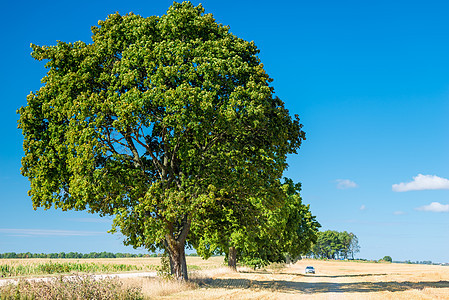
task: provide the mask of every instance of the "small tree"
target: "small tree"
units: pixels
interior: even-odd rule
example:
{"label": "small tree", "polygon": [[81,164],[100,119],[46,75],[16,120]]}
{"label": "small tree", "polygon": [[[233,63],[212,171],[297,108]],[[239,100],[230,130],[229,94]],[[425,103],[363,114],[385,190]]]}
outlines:
{"label": "small tree", "polygon": [[206,257],[216,252],[225,253],[228,265],[235,270],[237,261],[255,267],[260,267],[272,262],[285,262],[287,257],[296,258],[301,254],[307,253],[311,247],[312,243],[316,241],[316,235],[320,225],[310,211],[309,205],[303,204],[299,194],[301,187],[300,183],[294,184],[291,179],[286,178],[281,188],[276,188],[277,194],[264,195],[272,200],[263,201],[257,198],[251,200],[254,206],[271,203],[270,206],[254,208],[253,211],[263,213],[256,213],[249,211],[245,213],[247,220],[238,220],[238,206],[229,211],[225,209],[220,211],[229,213],[216,220],[222,220],[213,226],[209,226],[210,231],[202,233],[199,242],[204,246],[196,248],[204,249],[202,255]]}
{"label": "small tree", "polygon": [[[20,109],[19,127],[24,135],[24,156],[22,160],[22,174],[30,179],[30,194],[34,207],[70,209],[115,216],[113,231],[119,229],[125,237],[125,244],[146,248],[153,252],[161,248],[167,250],[172,274],[179,279],[188,279],[184,248],[186,244],[201,246],[197,239],[222,216],[232,215],[243,226],[250,210],[255,219],[265,207],[277,207],[268,203],[280,198],[260,196],[277,187],[286,165],[286,154],[296,153],[304,136],[298,117],[292,118],[281,100],[274,96],[270,81],[257,55],[259,51],[253,42],[244,41],[229,32],[229,27],[216,23],[211,14],[205,14],[202,5],[195,7],[189,2],[173,4],[164,16],[144,18],[131,13],[124,16],[113,14],[93,28],[92,44],[58,42],[56,46],[32,46],[34,59],[47,61],[48,74],[42,80],[44,86],[27,97],[28,104]],[[224,215],[220,208],[228,210]]]}
{"label": "small tree", "polygon": [[273,210],[267,210],[264,215],[263,222],[257,229],[256,234],[242,234],[242,242],[238,245],[237,252],[241,261],[245,264],[255,266],[262,266],[272,262],[284,262],[288,259],[295,259],[301,255],[307,253],[311,248],[312,244],[316,241],[318,229],[321,225],[316,220],[315,216],[312,215],[309,205],[303,204],[300,196],[301,184],[299,183],[295,184],[291,179],[285,178],[285,182],[283,186],[285,194],[280,206]]}
{"label": "small tree", "polygon": [[381,259],[386,262],[390,262],[391,263],[392,262],[392,258],[389,256],[385,256]]}

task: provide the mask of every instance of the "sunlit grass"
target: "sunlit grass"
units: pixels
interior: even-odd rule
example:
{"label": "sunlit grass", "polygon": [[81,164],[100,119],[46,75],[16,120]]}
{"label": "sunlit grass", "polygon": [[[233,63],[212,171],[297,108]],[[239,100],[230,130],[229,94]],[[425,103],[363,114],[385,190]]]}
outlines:
{"label": "sunlit grass", "polygon": [[[109,284],[109,289],[116,290],[117,294],[124,293],[122,298],[100,298],[103,296],[90,296],[89,288],[83,285],[88,283],[102,291],[101,283],[88,279],[84,279],[85,283],[77,283],[87,296],[68,296],[64,299],[127,299],[126,293],[138,291],[134,299],[158,299],[162,298],[177,299],[258,299],[321,299],[340,297],[347,299],[449,299],[449,267],[426,265],[362,263],[340,261],[302,260],[293,265],[273,264],[257,270],[246,267],[237,267],[238,272],[234,272],[223,265],[223,257],[213,257],[208,260],[197,258],[187,258],[190,281],[186,282],[154,277],[113,279],[114,285],[119,281],[120,287]],[[160,258],[150,259],[95,259],[87,261],[69,261],[69,263],[107,265],[133,265],[137,271],[157,269],[160,264]],[[47,266],[50,270],[61,268],[53,265],[64,263],[68,260],[58,260],[50,262],[49,260],[17,260],[7,261],[9,265],[21,268],[35,268],[39,265]],[[37,292],[37,283],[25,283],[22,279],[19,285],[8,285],[9,295],[18,289],[20,297],[14,298],[0,297],[0,299],[34,299],[23,292],[33,286],[33,290]],[[318,272],[314,275],[304,275],[304,268],[309,265],[313,265]],[[59,283],[53,282],[53,284],[38,289],[58,290]],[[108,266],[103,269],[114,270],[121,267]],[[52,299],[59,299],[56,292],[52,292]],[[5,296],[6,290],[3,286],[0,290]],[[36,299],[51,299],[36,296],[32,296]],[[46,276],[37,275],[39,279]],[[97,273],[107,273],[102,270]]]}
{"label": "sunlit grass", "polygon": [[16,283],[11,283],[5,286],[0,287],[0,299],[4,300],[9,299],[37,299],[48,300],[53,299],[57,300],[62,299],[96,299],[100,300],[105,299],[127,299],[131,300],[144,299],[143,295],[140,289],[136,287],[126,286],[118,279],[110,278],[100,280],[96,280],[90,276],[84,275],[82,276],[77,276],[53,278],[45,281],[28,281],[23,279]]}

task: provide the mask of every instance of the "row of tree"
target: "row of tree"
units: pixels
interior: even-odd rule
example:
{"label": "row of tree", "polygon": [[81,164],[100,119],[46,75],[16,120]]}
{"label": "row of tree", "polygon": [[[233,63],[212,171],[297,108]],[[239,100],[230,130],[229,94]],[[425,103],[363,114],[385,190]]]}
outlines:
{"label": "row of tree", "polygon": [[341,232],[329,230],[322,232],[318,232],[318,236],[315,244],[312,246],[311,255],[316,258],[339,259],[354,259],[354,254],[360,251],[360,247],[358,243],[358,239],[356,235],[345,231]]}
{"label": "row of tree", "polygon": [[66,252],[52,253],[33,253],[29,252],[23,253],[7,252],[9,253],[0,253],[0,258],[11,259],[20,258],[18,259],[25,258],[85,258],[124,258],[147,257],[157,257],[159,254],[138,254],[122,253],[100,252],[81,253],[77,252],[72,252],[64,253]]}
{"label": "row of tree", "polygon": [[[33,253],[29,252],[23,253],[8,252],[6,253],[0,253],[0,259],[11,259],[34,258],[63,258],[72,259],[103,258],[136,258],[155,257],[159,257],[163,256],[163,253],[143,254],[122,253],[100,252],[81,253],[77,252],[72,252],[64,253],[66,252],[52,253]],[[196,252],[187,255],[190,256],[197,256]]]}

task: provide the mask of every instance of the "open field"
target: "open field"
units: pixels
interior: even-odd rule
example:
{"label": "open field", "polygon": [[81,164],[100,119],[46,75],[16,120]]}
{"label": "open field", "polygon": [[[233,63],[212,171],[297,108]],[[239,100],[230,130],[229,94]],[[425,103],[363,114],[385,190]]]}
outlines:
{"label": "open field", "polygon": [[[144,294],[159,298],[174,299],[449,299],[449,267],[441,266],[358,262],[302,260],[292,266],[281,269],[270,269],[255,271],[245,268],[239,268],[239,272],[234,273],[224,268],[193,273],[191,277],[198,287],[186,286],[184,290],[180,287],[167,286],[165,292],[160,289],[160,283],[155,279],[142,279],[141,283],[144,288]],[[304,270],[307,265],[313,265],[318,273],[305,275]],[[159,288],[160,294],[153,294]]]}
{"label": "open field", "polygon": [[[28,276],[81,273],[98,274],[108,274],[128,272],[142,272],[155,271],[160,265],[161,260],[160,257],[152,257],[148,258],[116,258],[82,259],[0,259],[0,278],[14,278]],[[213,257],[208,260],[204,260],[198,257],[188,257],[188,268],[193,271],[202,269],[215,268],[223,264],[223,257]]]}
{"label": "open field", "polygon": [[33,259],[0,259],[0,278],[13,278],[27,276],[45,275],[82,273],[87,274],[111,273],[145,271],[152,271],[156,270],[158,264],[155,262],[148,263],[144,261],[132,260],[125,261],[118,259]]}
{"label": "open field", "polygon": [[[277,272],[269,271],[254,271],[242,269],[237,273],[226,273],[211,279],[198,289],[171,295],[169,299],[195,298],[210,299],[296,299],[300,298],[307,299],[449,299],[449,268],[441,266],[417,265],[378,263],[362,263],[358,262],[302,260],[292,266]],[[303,275],[304,270],[307,265],[313,265],[317,271],[316,275]]]}
{"label": "open field", "polygon": [[[51,262],[56,263],[91,263],[98,264],[121,265],[119,264],[136,266],[140,267],[155,266],[160,266],[160,257],[144,257],[142,258],[99,258],[61,259],[40,258],[14,259],[0,259],[0,265],[33,265],[41,263],[47,263]],[[210,257],[207,261],[199,257],[191,256],[186,257],[189,266],[204,268],[209,268],[223,265],[223,256]]]}
{"label": "open field", "polygon": [[[256,271],[242,267],[235,273],[223,266],[223,257],[213,257],[206,261],[196,257],[187,257],[190,268],[190,277],[193,282],[183,283],[166,281],[155,278],[136,278],[120,279],[125,287],[138,288],[146,298],[181,299],[449,299],[449,267],[426,265],[352,262],[344,261],[328,261],[302,260],[291,266],[282,269],[277,266]],[[134,265],[139,268],[155,269],[160,263],[160,258],[125,258],[123,259],[109,259],[73,260],[83,263]],[[49,261],[40,259],[29,260],[0,260],[0,266],[6,263],[15,264],[22,264],[45,263]],[[313,265],[316,270],[316,274],[305,275],[304,270],[307,265]],[[71,260],[51,260],[62,264]]]}

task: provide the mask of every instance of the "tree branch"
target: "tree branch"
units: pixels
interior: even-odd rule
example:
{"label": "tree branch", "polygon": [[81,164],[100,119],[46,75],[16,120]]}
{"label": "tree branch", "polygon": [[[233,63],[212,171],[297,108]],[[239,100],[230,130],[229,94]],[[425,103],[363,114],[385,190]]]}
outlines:
{"label": "tree branch", "polygon": [[133,155],[133,158],[134,164],[136,168],[139,167],[144,171],[144,167],[141,160],[138,152],[132,140],[131,134],[128,128],[127,132],[123,133],[122,134],[127,142],[128,146],[128,147],[131,151]]}
{"label": "tree branch", "polygon": [[[164,167],[159,161],[150,148],[147,144],[143,142],[139,139],[140,135],[138,132],[133,131],[135,137],[129,136],[133,139],[139,144],[145,148],[151,157],[154,165],[156,167],[161,178],[162,179],[164,179],[163,173]],[[144,129],[140,128],[142,131],[143,133],[143,130]]]}

